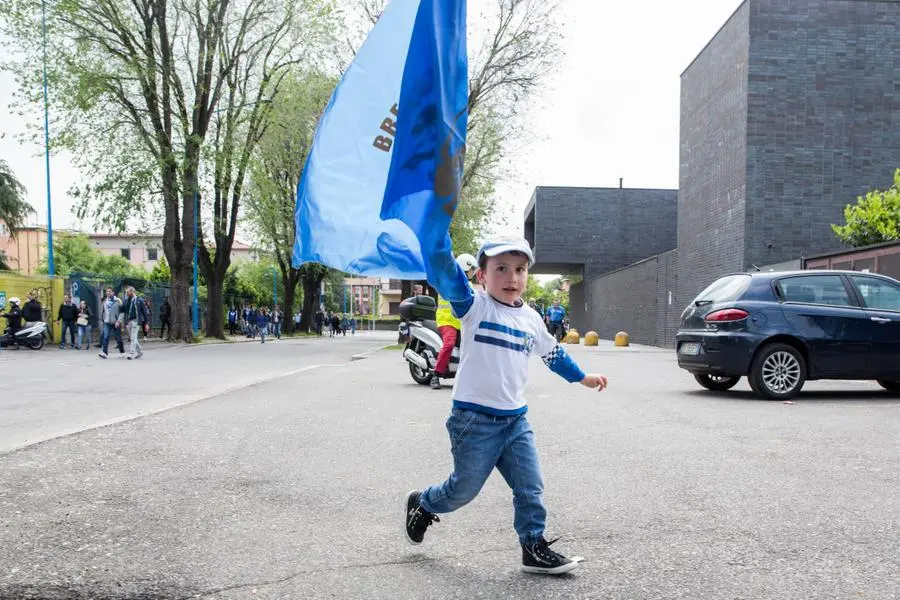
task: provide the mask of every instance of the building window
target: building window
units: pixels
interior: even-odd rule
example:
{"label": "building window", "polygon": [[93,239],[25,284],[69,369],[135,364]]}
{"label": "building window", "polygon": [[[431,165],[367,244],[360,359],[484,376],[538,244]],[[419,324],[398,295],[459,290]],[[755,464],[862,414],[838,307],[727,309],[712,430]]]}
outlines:
{"label": "building window", "polygon": [[158,249],[156,248],[148,248],[147,253],[149,262],[150,261],[157,261],[158,259]]}
{"label": "building window", "polygon": [[131,260],[131,253],[130,248],[121,248],[120,250],[121,256],[127,260]]}

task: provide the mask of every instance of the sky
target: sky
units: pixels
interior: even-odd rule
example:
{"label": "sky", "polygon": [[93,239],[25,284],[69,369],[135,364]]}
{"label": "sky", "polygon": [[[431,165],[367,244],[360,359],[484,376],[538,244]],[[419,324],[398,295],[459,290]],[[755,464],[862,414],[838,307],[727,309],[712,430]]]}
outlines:
{"label": "sky", "polygon": [[[562,0],[559,13],[561,42],[565,55],[528,108],[525,124],[531,134],[529,142],[511,149],[511,156],[504,168],[509,177],[497,185],[499,212],[505,223],[496,230],[511,233],[521,232],[525,207],[536,185],[617,187],[622,177],[625,187],[677,188],[679,161],[679,105],[680,75],[743,0],[649,0],[630,2],[607,0]],[[47,208],[43,144],[21,144],[16,136],[25,130],[25,121],[10,110],[13,80],[7,73],[0,73],[0,157],[8,162],[28,191],[28,201],[37,209],[31,223],[46,224]],[[92,229],[91,224],[77,222],[67,190],[81,178],[64,154],[51,154],[52,219],[54,228]],[[36,106],[31,123],[40,124],[43,114]]]}

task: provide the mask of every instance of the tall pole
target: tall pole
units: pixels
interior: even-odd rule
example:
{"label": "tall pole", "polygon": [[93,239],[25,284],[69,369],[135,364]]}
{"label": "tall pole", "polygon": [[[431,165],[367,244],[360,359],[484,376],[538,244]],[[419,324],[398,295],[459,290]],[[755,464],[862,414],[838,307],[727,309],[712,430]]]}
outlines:
{"label": "tall pole", "polygon": [[198,222],[199,202],[198,191],[195,186],[194,195],[194,216],[193,229],[194,237],[193,260],[193,280],[192,317],[193,331],[197,332],[199,329],[198,284]]}
{"label": "tall pole", "polygon": [[46,59],[47,52],[46,11],[46,1],[42,0],[42,30],[43,52],[43,83],[45,150],[46,187],[47,201],[47,225],[48,247],[48,274],[51,276],[55,275],[55,269],[53,239],[52,214],[50,170],[49,138],[48,97],[48,85]]}

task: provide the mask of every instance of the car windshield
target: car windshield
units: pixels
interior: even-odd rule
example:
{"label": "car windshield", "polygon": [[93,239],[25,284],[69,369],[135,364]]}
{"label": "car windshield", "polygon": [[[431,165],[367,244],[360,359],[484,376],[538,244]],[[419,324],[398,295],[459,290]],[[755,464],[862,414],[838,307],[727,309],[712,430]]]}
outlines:
{"label": "car windshield", "polygon": [[742,274],[725,276],[717,280],[705,289],[695,298],[694,303],[699,305],[704,304],[714,304],[732,301],[738,298],[748,287],[751,279],[750,275]]}

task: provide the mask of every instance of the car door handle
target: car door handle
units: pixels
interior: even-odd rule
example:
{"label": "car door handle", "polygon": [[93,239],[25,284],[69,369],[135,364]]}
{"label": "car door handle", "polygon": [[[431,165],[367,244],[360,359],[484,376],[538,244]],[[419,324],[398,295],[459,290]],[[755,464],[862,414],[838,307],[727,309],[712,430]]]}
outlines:
{"label": "car door handle", "polygon": [[883,324],[891,322],[891,319],[887,318],[877,317],[871,317],[871,321],[881,324]]}

